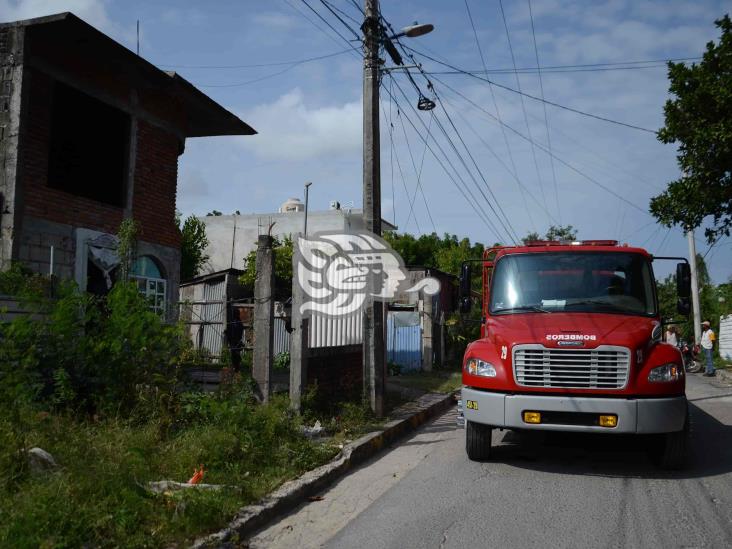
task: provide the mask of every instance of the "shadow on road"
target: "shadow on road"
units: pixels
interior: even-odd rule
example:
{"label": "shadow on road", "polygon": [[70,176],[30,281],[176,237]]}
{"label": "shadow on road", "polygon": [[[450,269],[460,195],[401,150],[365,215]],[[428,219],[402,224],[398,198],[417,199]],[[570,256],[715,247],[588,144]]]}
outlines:
{"label": "shadow on road", "polygon": [[557,473],[615,477],[660,478],[700,478],[732,472],[732,427],[725,425],[690,402],[691,420],[690,457],[688,468],[680,471],[664,471],[656,467],[651,457],[651,451],[658,438],[651,436],[585,434],[558,432],[521,431],[494,431],[492,462],[501,462],[520,468]]}

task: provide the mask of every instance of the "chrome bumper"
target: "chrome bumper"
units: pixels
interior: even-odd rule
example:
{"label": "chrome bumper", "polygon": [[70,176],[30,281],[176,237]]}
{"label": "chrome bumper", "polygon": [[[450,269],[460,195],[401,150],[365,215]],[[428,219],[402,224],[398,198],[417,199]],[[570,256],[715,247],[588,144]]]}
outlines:
{"label": "chrome bumper", "polygon": [[[687,402],[685,396],[666,398],[632,399],[618,398],[605,398],[534,395],[509,395],[478,390],[464,387],[458,407],[458,424],[463,420],[504,428],[586,432],[632,433],[643,434],[676,432],[683,430],[687,409]],[[556,423],[527,424],[523,420],[523,411],[554,412],[573,412],[603,415],[614,414],[618,419],[617,426],[612,428],[589,425],[567,425]]]}

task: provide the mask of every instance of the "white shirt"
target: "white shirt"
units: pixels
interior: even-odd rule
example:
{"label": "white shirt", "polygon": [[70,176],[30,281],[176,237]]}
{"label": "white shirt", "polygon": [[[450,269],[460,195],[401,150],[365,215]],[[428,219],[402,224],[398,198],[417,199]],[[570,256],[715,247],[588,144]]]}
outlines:
{"label": "white shirt", "polygon": [[707,349],[712,349],[715,338],[714,332],[710,328],[709,330],[704,331],[701,338],[701,344],[702,348]]}
{"label": "white shirt", "polygon": [[666,334],[666,342],[672,345],[677,346],[678,342],[676,334],[673,332],[667,331]]}

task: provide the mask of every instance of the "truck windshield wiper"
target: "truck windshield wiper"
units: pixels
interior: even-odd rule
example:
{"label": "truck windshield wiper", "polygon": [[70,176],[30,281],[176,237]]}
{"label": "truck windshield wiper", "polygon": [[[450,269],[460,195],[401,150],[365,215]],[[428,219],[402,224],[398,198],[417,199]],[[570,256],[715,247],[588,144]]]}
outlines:
{"label": "truck windshield wiper", "polygon": [[597,305],[611,308],[617,310],[626,310],[626,309],[615,304],[604,301],[592,299],[588,299],[584,300],[580,300],[565,304],[565,308],[570,307],[576,305]]}
{"label": "truck windshield wiper", "polygon": [[529,311],[545,313],[549,313],[551,312],[538,306],[528,305],[518,306],[514,307],[497,309],[495,312],[498,313],[502,312],[515,311]]}

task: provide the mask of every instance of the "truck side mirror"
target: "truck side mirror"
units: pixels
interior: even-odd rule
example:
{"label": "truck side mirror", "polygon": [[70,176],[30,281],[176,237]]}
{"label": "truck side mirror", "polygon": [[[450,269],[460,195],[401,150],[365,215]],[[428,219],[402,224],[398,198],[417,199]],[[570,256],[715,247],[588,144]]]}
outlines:
{"label": "truck side mirror", "polygon": [[459,288],[460,308],[460,313],[469,313],[471,308],[471,267],[470,263],[462,263]]}
{"label": "truck side mirror", "polygon": [[679,297],[677,304],[677,311],[680,315],[684,316],[688,316],[691,310],[690,301],[688,297]]}
{"label": "truck side mirror", "polygon": [[689,298],[691,294],[691,272],[689,263],[682,262],[677,264],[676,274],[677,294],[679,298]]}

